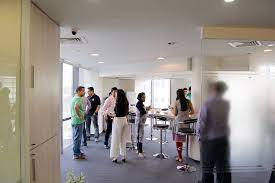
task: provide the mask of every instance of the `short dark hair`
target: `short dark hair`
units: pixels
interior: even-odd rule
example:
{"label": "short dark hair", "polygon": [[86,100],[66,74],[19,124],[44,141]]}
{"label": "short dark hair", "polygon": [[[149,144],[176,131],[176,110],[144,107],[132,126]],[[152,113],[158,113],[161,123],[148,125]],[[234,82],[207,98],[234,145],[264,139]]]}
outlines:
{"label": "short dark hair", "polygon": [[86,88],[83,86],[78,86],[76,89],[76,93],[80,92],[83,88],[84,89]]}
{"label": "short dark hair", "polygon": [[183,88],[183,90],[189,90],[187,88]]}
{"label": "short dark hair", "polygon": [[222,81],[216,81],[218,82],[214,82],[213,85],[212,84],[214,90],[219,94],[224,94],[227,90],[228,88],[226,83]]}
{"label": "short dark hair", "polygon": [[89,87],[88,89],[89,91],[93,91],[94,93],[94,88],[93,87]]}
{"label": "short dark hair", "polygon": [[191,86],[189,86],[189,91],[191,91]]}
{"label": "short dark hair", "polygon": [[141,98],[146,95],[144,94],[146,93],[142,92],[138,94],[137,98],[140,102],[141,100]]}
{"label": "short dark hair", "polygon": [[113,87],[112,89],[111,87],[111,92],[119,90],[116,88],[118,87]]}

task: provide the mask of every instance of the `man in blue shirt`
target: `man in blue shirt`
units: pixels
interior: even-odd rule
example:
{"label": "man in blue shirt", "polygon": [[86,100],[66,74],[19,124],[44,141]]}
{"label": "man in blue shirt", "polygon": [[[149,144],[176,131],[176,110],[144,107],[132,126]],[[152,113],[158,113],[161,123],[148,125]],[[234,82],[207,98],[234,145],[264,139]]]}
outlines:
{"label": "man in blue shirt", "polygon": [[226,92],[227,88],[226,83],[219,81],[212,84],[211,88],[212,90],[211,97],[202,105],[198,121],[197,128],[197,134],[200,142],[201,148],[202,179],[202,183],[214,183],[214,179],[213,170],[216,165],[217,173],[217,183],[231,183],[230,162],[229,155],[230,157],[230,146],[229,139],[230,131],[228,121],[229,116],[230,106],[229,102],[223,98],[224,93]]}

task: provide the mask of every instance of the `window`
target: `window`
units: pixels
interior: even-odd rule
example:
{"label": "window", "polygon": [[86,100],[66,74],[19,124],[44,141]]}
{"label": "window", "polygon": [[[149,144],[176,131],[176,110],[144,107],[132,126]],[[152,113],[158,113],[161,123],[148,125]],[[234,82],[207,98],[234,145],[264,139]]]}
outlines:
{"label": "window", "polygon": [[70,117],[70,108],[71,100],[73,96],[73,66],[68,64],[63,63],[63,118],[67,118]]}
{"label": "window", "polygon": [[152,94],[153,98],[153,107],[156,108],[168,108],[168,107],[170,104],[170,80],[168,79],[160,79],[158,80],[153,80],[152,82],[153,90]]}
{"label": "window", "polygon": [[[71,116],[70,112],[70,108],[71,102],[73,95],[73,66],[65,63],[63,63],[63,106],[63,119],[68,118]],[[72,134],[71,121],[69,120],[67,120],[62,123],[63,145],[63,149],[67,147],[71,144],[72,140]]]}

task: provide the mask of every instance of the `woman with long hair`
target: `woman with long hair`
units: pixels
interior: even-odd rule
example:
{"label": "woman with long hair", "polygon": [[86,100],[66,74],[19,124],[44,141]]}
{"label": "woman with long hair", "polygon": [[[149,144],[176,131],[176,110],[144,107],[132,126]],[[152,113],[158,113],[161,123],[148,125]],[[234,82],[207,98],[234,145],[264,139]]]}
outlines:
{"label": "woman with long hair", "polygon": [[144,105],[145,99],[146,97],[144,92],[140,93],[139,93],[137,97],[138,101],[136,105],[136,117],[135,121],[137,128],[137,143],[138,153],[138,157],[143,158],[144,158],[143,146],[144,134],[144,128],[147,117],[147,111],[151,108],[149,107],[146,108]]}
{"label": "woman with long hair", "polygon": [[120,88],[117,92],[116,97],[116,105],[114,111],[115,111],[113,124],[112,131],[111,147],[110,156],[111,157],[113,162],[116,163],[119,155],[119,150],[122,157],[122,161],[126,163],[126,145],[128,134],[128,124],[127,117],[129,110],[129,103],[126,96],[125,92],[121,89]]}
{"label": "woman with long hair", "polygon": [[[183,89],[178,89],[177,92],[177,96],[175,104],[173,109],[175,110],[173,112],[176,117],[175,119],[175,123],[176,127],[178,124],[176,123],[180,122],[183,122],[188,119],[190,114],[194,114],[194,111],[193,106],[190,100],[186,99],[185,94]],[[176,161],[181,162],[183,161],[182,152],[183,141],[184,143],[186,140],[186,136],[177,134],[174,131],[173,135],[173,139],[176,143],[177,151],[178,155],[176,159]],[[180,124],[180,127],[183,128],[188,128],[189,126],[184,124]]]}

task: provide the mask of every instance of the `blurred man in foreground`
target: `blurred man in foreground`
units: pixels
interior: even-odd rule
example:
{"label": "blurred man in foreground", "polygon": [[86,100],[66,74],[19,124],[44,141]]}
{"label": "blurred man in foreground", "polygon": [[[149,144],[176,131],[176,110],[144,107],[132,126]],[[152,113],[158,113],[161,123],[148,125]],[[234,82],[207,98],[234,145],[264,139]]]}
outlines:
{"label": "blurred man in foreground", "polygon": [[213,171],[216,166],[217,174],[217,183],[231,183],[231,174],[229,170],[230,162],[229,155],[230,157],[230,147],[229,138],[230,132],[229,128],[228,121],[230,106],[229,102],[222,98],[227,89],[227,85],[223,82],[219,81],[211,84],[211,96],[207,100],[202,106],[199,117],[197,127],[197,134],[200,142],[201,148],[202,181],[200,182],[205,183],[214,183],[214,176]]}

